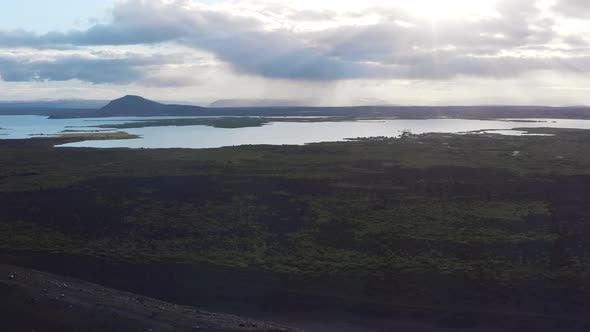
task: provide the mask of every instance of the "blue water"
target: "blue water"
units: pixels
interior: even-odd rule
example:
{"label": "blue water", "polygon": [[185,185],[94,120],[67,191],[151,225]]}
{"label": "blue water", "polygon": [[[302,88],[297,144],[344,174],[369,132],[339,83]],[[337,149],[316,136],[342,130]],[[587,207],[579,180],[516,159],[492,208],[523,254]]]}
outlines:
{"label": "blue water", "polygon": [[[417,134],[430,132],[451,133],[462,133],[480,130],[486,130],[505,135],[524,135],[528,133],[512,129],[543,127],[590,129],[590,120],[542,119],[534,119],[542,122],[525,122],[486,120],[440,119],[428,119],[426,120],[383,120],[332,122],[276,122],[260,127],[228,129],[205,126],[171,126],[125,129],[127,133],[141,135],[139,139],[119,140],[85,141],[62,145],[69,147],[122,148],[213,148],[227,146],[254,144],[269,144],[278,145],[289,144],[298,145],[317,142],[340,141],[350,138],[384,136],[399,136],[402,131],[407,130]],[[56,135],[65,130],[91,130],[100,128],[87,127],[103,124],[125,123],[131,120],[141,120],[146,118],[132,117],[116,118],[78,119],[51,119],[41,116],[0,116],[0,139],[30,138],[39,135]],[[168,119],[171,117],[156,117],[151,119]]]}

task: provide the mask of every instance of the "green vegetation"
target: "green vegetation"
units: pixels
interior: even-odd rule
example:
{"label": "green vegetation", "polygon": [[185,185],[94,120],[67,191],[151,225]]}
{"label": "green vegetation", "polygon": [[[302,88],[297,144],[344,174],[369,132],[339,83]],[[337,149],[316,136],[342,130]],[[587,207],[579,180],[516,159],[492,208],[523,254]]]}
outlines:
{"label": "green vegetation", "polygon": [[60,135],[60,137],[65,139],[84,140],[110,140],[129,139],[133,139],[140,138],[140,136],[126,133],[127,132],[65,132]]}
{"label": "green vegetation", "polygon": [[263,118],[253,117],[231,117],[229,118],[190,118],[168,119],[146,120],[140,120],[119,124],[107,124],[96,126],[100,128],[114,128],[118,129],[141,128],[149,127],[172,126],[193,126],[197,125],[210,126],[217,128],[232,128],[259,127],[269,122]]}
{"label": "green vegetation", "polygon": [[110,132],[111,130],[106,129],[94,130],[90,130],[66,129],[68,130],[63,130],[59,133],[91,133],[106,132]]}
{"label": "green vegetation", "polygon": [[[428,317],[441,320],[441,315],[414,306],[454,311],[469,310],[543,313],[553,304],[565,314],[586,311],[590,282],[590,152],[590,130],[526,129],[533,133],[555,135],[511,137],[492,134],[464,135],[438,134],[416,135],[406,133],[399,139],[382,137],[300,146],[248,146],[213,149],[109,149],[53,148],[60,144],[86,139],[88,134],[0,141],[0,260],[118,285],[122,266],[129,289],[137,290],[135,283],[142,283],[144,293],[175,298],[181,294],[193,294],[198,305],[204,297],[241,296],[251,301],[275,297],[274,292],[294,293],[295,303],[303,298],[331,309],[338,303],[357,304],[365,311],[367,303],[384,303],[383,310],[391,310],[391,303],[402,304],[403,317]],[[160,280],[142,277],[163,270]],[[105,272],[95,279],[97,269]]]}
{"label": "green vegetation", "polygon": [[361,118],[347,117],[326,117],[308,118],[286,117],[220,117],[216,118],[189,118],[167,119],[145,120],[138,120],[120,124],[105,124],[96,126],[100,128],[119,129],[142,128],[149,127],[172,126],[193,126],[198,125],[209,126],[217,128],[226,128],[230,129],[252,127],[259,127],[274,122],[325,122],[348,121],[358,120]]}
{"label": "green vegetation", "polygon": [[127,133],[66,134],[60,137],[0,142],[0,194],[3,206],[0,228],[0,248],[83,254],[117,260],[143,262],[209,262],[223,266],[256,268],[264,271],[302,275],[382,275],[393,271],[450,274],[505,281],[569,278],[585,283],[590,273],[590,247],[585,244],[590,232],[583,221],[590,215],[590,156],[587,152],[590,132],[549,130],[558,136],[512,137],[493,135],[406,135],[400,139],[363,139],[351,142],[314,144],[306,146],[250,146],[205,150],[104,150],[51,148],[52,144],[81,139],[132,138]]}

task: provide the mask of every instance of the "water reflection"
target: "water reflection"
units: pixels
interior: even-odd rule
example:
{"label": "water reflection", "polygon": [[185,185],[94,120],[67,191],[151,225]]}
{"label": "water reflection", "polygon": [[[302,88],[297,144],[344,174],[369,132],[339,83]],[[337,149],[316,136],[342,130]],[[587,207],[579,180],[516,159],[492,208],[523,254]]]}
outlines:
{"label": "water reflection", "polygon": [[[253,144],[273,144],[277,145],[290,144],[301,144],[330,141],[341,141],[349,138],[383,136],[399,136],[405,129],[417,134],[430,132],[453,133],[461,133],[475,131],[512,135],[523,135],[527,132],[511,130],[515,128],[533,128],[544,127],[590,129],[590,120],[530,119],[533,121],[512,120],[508,119],[496,120],[431,119],[425,120],[374,120],[335,122],[276,122],[260,127],[229,129],[204,126],[169,126],[126,129],[128,133],[143,136],[139,139],[99,141],[86,141],[62,145],[67,147],[126,148],[213,148],[227,146]],[[54,135],[68,129],[96,130],[99,128],[87,127],[103,124],[113,124],[147,119],[135,117],[88,119],[50,119],[39,116],[0,116],[0,133],[5,135],[1,138],[28,138],[32,135]],[[148,119],[169,119],[172,117],[156,117]]]}

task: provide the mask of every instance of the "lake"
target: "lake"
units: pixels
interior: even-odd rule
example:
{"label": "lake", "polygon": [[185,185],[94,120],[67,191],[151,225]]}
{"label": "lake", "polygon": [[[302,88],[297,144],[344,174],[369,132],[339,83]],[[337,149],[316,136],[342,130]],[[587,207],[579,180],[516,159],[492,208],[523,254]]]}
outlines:
{"label": "lake", "polygon": [[[259,127],[235,128],[236,129],[216,128],[202,125],[188,126],[171,126],[136,128],[120,130],[132,134],[141,135],[139,139],[118,140],[85,141],[61,145],[65,147],[121,148],[214,148],[226,146],[267,144],[280,145],[298,145],[317,142],[342,141],[351,138],[385,136],[392,137],[399,136],[404,129],[416,134],[435,132],[444,133],[464,133],[474,131],[479,131],[509,135],[526,135],[526,132],[513,130],[515,128],[536,128],[540,127],[590,129],[590,120],[548,119],[530,119],[537,122],[524,122],[520,119],[516,120],[475,120],[453,119],[399,120],[365,120],[337,122],[297,122],[295,118],[292,122],[275,122]],[[138,120],[175,119],[171,117],[152,117],[148,118],[132,117],[69,119],[52,119],[42,116],[0,116],[0,139],[20,139],[48,135],[56,135],[65,130],[99,130],[95,126],[105,124],[118,124]]]}

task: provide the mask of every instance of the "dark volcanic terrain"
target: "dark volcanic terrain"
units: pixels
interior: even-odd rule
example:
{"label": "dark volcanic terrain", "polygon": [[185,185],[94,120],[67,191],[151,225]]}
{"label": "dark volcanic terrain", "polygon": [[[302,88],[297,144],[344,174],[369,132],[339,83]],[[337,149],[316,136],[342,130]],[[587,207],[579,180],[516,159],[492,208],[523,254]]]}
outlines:
{"label": "dark volcanic terrain", "polygon": [[[554,136],[525,136],[425,134],[294,146],[245,146],[214,149],[110,149],[54,148],[59,144],[85,139],[77,136],[0,141],[0,262],[69,276],[169,302],[294,326],[308,332],[455,331],[590,331],[590,320],[587,314],[590,301],[590,156],[588,148],[590,130],[529,129],[530,132]],[[48,326],[70,326],[69,302],[62,308],[52,299],[73,297],[57,289],[37,307],[38,294],[13,284],[21,272],[5,271],[3,319],[16,327],[37,321]],[[114,307],[96,319],[112,323]],[[80,311],[81,323],[92,320],[87,311]],[[133,311],[137,304],[117,301]]]}
{"label": "dark volcanic terrain", "polygon": [[96,331],[126,332],[141,331],[233,332],[296,332],[289,328],[233,316],[202,311],[191,307],[181,306],[126,292],[119,291],[79,280],[7,265],[0,265],[0,317],[3,331],[17,332],[22,331],[83,331],[87,332]]}

